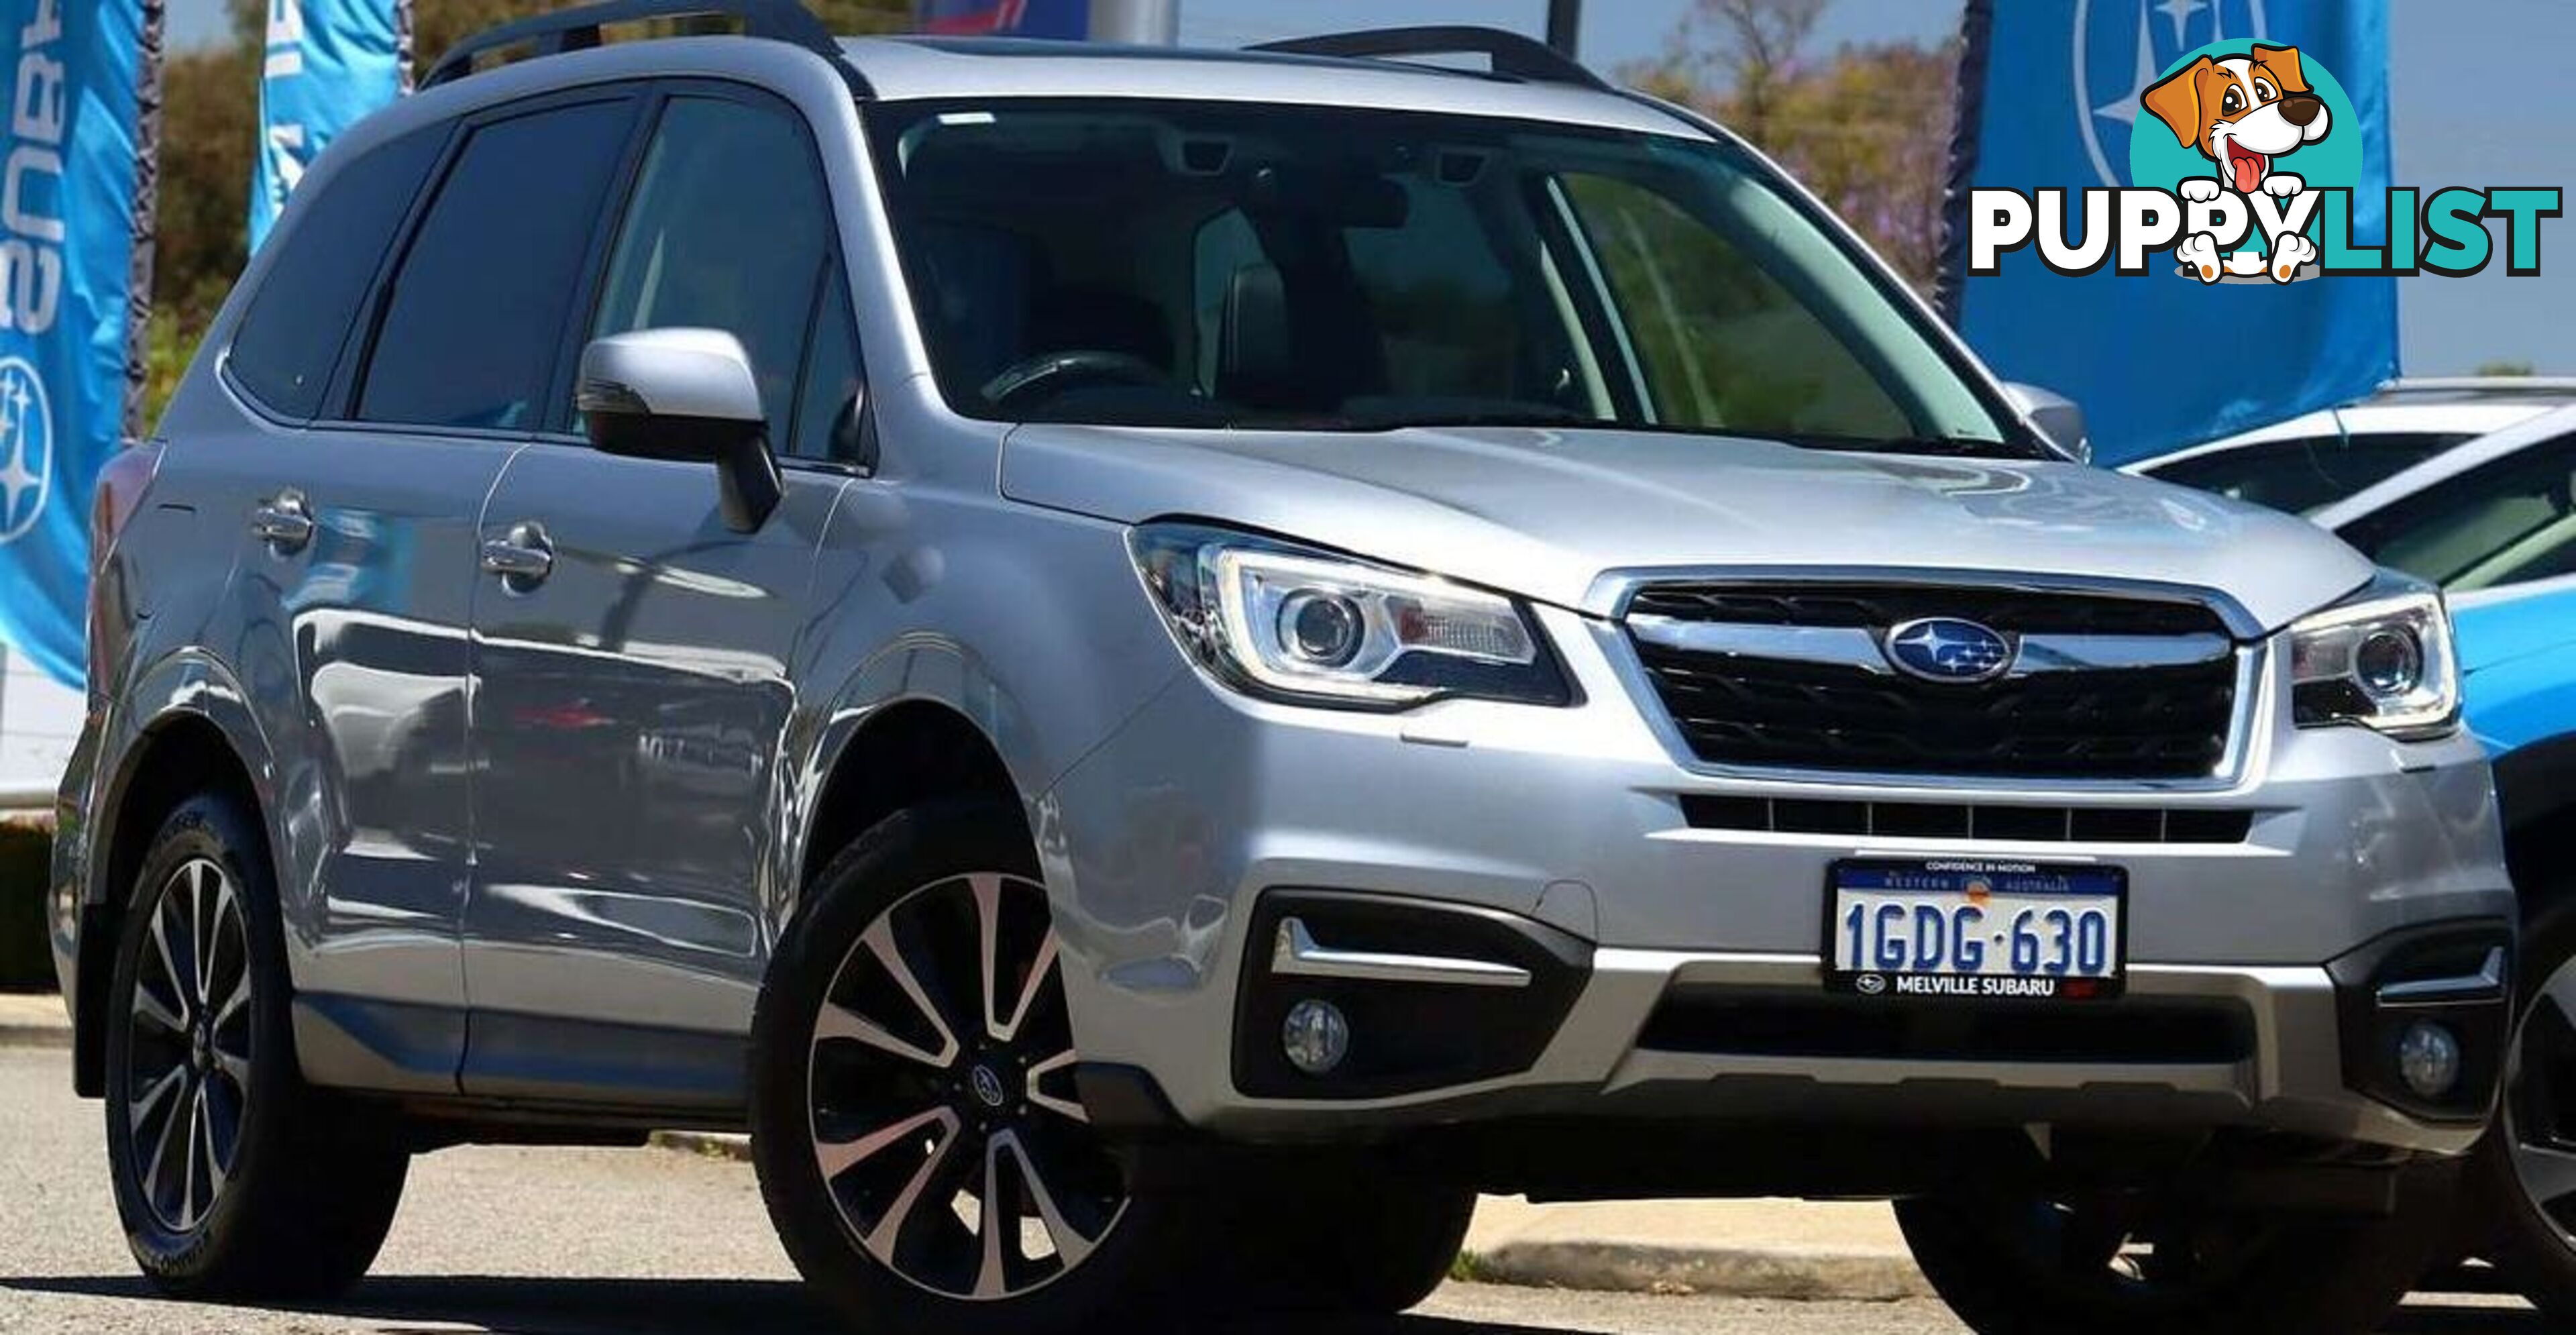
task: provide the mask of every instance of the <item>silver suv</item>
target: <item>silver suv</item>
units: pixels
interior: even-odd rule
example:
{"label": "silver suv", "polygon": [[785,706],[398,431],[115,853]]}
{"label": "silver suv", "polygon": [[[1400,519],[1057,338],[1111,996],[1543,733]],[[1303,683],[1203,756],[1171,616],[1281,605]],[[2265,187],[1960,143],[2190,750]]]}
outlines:
{"label": "silver suv", "polygon": [[737,2],[746,34],[600,44],[600,25],[707,5],[633,0],[496,29],[328,153],[214,327],[154,441],[116,461],[102,490],[88,727],[63,790],[54,925],[84,1094],[105,1097],[115,1195],[142,1268],[171,1292],[223,1297],[330,1290],[368,1267],[415,1153],[466,1141],[619,1142],[668,1126],[749,1129],[769,1208],[796,1263],[855,1320],[924,1332],[1059,1332],[1103,1312],[1230,1301],[1396,1311],[1443,1277],[1478,1190],[1535,1196],[1805,1195],[1892,1197],[1934,1283],[1982,1330],[2358,1329],[2387,1307],[2434,1239],[2403,1212],[2477,1136],[2494,1089],[2512,909],[2484,760],[2462,734],[2443,603],[2295,519],[2083,465],[2028,414],[1818,202],[1727,133],[1497,32],[1415,29],[1232,54],[831,37],[792,4]]}

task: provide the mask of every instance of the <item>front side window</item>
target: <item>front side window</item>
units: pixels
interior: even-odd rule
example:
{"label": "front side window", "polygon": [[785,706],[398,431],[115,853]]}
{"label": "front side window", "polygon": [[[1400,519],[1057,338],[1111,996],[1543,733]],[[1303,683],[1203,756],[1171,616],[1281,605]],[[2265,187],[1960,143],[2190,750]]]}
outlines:
{"label": "front side window", "polygon": [[669,102],[646,154],[631,205],[616,242],[591,334],[598,337],[651,328],[702,327],[733,332],[749,352],[773,438],[783,447],[793,419],[806,335],[825,266],[830,213],[817,162],[799,125],[785,113],[728,99],[683,97]]}
{"label": "front side window", "polygon": [[368,422],[532,432],[543,424],[546,390],[582,275],[583,256],[600,220],[603,198],[631,122],[632,103],[621,100],[562,106],[487,124],[473,130],[418,230],[396,278],[361,391],[357,415]]}
{"label": "front side window", "polygon": [[1410,113],[1198,103],[1014,101],[872,108],[880,169],[940,387],[959,412],[997,420],[1360,431],[1488,423],[1598,425],[1772,437],[1809,445],[2025,456],[2035,452],[1908,308],[1901,307],[1826,228],[1743,154],[1693,139]]}
{"label": "front side window", "polygon": [[2576,573],[2576,437],[2564,437],[2482,465],[2348,525],[2340,535],[2372,559],[2461,593]]}

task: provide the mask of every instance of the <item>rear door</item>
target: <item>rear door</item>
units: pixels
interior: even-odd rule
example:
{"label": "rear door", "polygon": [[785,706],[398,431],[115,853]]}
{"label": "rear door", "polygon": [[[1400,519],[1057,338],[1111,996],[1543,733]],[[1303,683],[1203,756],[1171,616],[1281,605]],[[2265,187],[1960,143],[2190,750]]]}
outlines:
{"label": "rear door", "polygon": [[[660,92],[626,205],[613,223],[590,313],[565,355],[589,338],[647,328],[712,327],[736,333],[750,353],[785,476],[784,501],[756,533],[735,533],[722,517],[712,466],[616,457],[554,435],[514,459],[485,510],[484,539],[543,553],[543,578],[486,576],[474,595],[477,706],[473,742],[476,879],[466,920],[466,966],[474,1013],[464,1085],[470,1093],[682,1106],[739,1099],[743,1041],[767,952],[764,906],[787,889],[766,879],[777,840],[778,755],[796,692],[789,674],[820,534],[853,468],[832,460],[855,447],[856,351],[834,255],[831,203],[807,126],[790,106],[751,92],[683,84]],[[558,385],[559,422],[571,429],[568,386]]]}
{"label": "rear door", "polygon": [[240,614],[238,635],[210,627],[216,653],[234,664],[255,704],[274,759],[282,904],[300,1001],[361,1041],[314,1051],[314,1079],[452,1091],[464,1033],[458,934],[466,882],[465,705],[468,660],[464,639],[480,501],[514,445],[500,439],[432,440],[380,433],[349,422],[340,376],[369,324],[370,297],[390,271],[405,228],[448,157],[455,127],[441,124],[383,144],[316,177],[277,238],[265,274],[223,356],[223,381],[243,410],[230,440],[176,439],[165,457],[163,494],[197,501],[200,525],[221,525],[234,545],[234,579],[226,605]]}
{"label": "rear door", "polygon": [[[560,292],[579,266],[579,244],[567,254],[560,218],[580,218],[582,244],[633,119],[632,98],[500,110],[394,142],[352,165],[284,244],[308,233],[330,240],[312,268],[290,253],[248,313],[226,366],[238,393],[273,412],[311,415],[310,424],[267,441],[243,511],[245,592],[280,609],[306,711],[310,778],[287,785],[284,819],[322,827],[318,863],[289,869],[296,914],[299,999],[357,1043],[324,1049],[352,1063],[326,1075],[358,1083],[453,1090],[464,1041],[466,1004],[459,941],[468,877],[469,602],[475,585],[481,507],[507,461],[530,437],[531,351],[551,355],[562,320]],[[350,287],[331,264],[360,266],[349,321],[329,320]]]}

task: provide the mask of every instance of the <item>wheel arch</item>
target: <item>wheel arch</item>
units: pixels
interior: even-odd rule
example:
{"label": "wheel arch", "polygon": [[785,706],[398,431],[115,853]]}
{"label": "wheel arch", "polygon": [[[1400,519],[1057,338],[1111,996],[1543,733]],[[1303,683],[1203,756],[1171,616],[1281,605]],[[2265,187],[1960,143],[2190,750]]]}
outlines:
{"label": "wheel arch", "polygon": [[916,696],[890,701],[874,708],[847,727],[813,791],[816,795],[798,843],[794,882],[798,901],[833,858],[864,832],[897,811],[932,800],[985,796],[1026,812],[1027,795],[999,747],[969,715],[942,699]]}
{"label": "wheel arch", "polygon": [[262,845],[257,855],[274,859],[258,765],[245,755],[241,732],[218,718],[219,712],[194,702],[173,705],[141,724],[122,754],[91,820],[88,885],[81,926],[74,1006],[74,1076],[76,1092],[90,1098],[104,1094],[105,1002],[133,882],[159,829],[172,811],[191,796],[212,791],[234,798],[250,813]]}

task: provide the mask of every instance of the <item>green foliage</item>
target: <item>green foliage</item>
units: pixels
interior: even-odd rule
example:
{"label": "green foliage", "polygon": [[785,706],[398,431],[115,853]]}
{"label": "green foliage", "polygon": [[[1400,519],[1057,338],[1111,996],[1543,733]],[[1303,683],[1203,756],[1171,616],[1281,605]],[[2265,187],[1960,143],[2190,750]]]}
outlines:
{"label": "green foliage", "polygon": [[1949,139],[1955,118],[1956,41],[1932,47],[1912,42],[1845,46],[1820,61],[1804,51],[1825,0],[1698,0],[1671,35],[1664,55],[1621,69],[1621,77],[1649,93],[1698,108],[1764,150],[1829,203],[1908,279],[1927,288],[1938,269]]}
{"label": "green foliage", "polygon": [[2535,365],[2527,361],[2500,361],[2488,361],[2479,365],[2474,372],[2477,377],[2492,378],[2526,378],[2536,375]]}
{"label": "green foliage", "polygon": [[[199,340],[246,263],[248,194],[257,138],[259,86],[266,0],[228,0],[232,41],[215,47],[173,53],[166,62],[153,323],[147,333],[151,373],[146,421],[155,421]],[[564,0],[413,0],[416,65],[423,70],[457,41],[477,31],[529,14],[566,7]],[[909,22],[909,0],[806,0],[834,31],[851,35],[899,30]]]}

